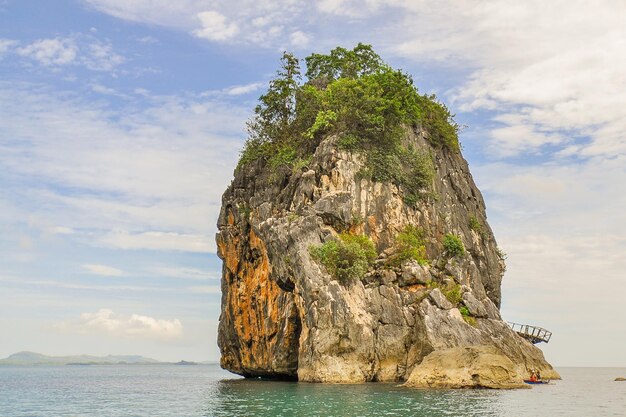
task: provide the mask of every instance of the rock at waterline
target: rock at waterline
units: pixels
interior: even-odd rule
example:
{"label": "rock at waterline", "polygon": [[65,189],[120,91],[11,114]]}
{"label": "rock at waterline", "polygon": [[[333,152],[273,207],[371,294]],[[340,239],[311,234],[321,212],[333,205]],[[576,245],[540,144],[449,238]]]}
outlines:
{"label": "rock at waterline", "polygon": [[613,381],[626,381],[626,378],[622,377],[618,377]]}
{"label": "rock at waterline", "polygon": [[498,389],[529,388],[518,373],[512,361],[498,349],[493,346],[471,346],[446,349],[433,352],[426,356],[420,365],[416,366],[411,373],[405,385],[409,387],[424,388],[487,388]]}

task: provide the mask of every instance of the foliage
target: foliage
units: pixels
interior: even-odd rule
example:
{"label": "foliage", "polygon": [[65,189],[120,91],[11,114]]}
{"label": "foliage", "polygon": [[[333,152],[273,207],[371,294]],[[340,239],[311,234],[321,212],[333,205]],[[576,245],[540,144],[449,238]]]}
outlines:
{"label": "foliage", "polygon": [[503,272],[506,272],[507,267],[505,262],[508,256],[507,255],[501,248],[497,247],[496,248],[496,254],[498,257],[500,259],[503,270]]}
{"label": "foliage", "polygon": [[467,323],[475,327],[477,324],[476,320],[470,313],[467,307],[462,305],[459,309],[459,310],[463,318],[466,322]]}
{"label": "foliage", "polygon": [[295,116],[296,94],[299,88],[300,72],[298,59],[292,54],[285,52],[281,59],[281,67],[278,71],[276,77],[270,81],[268,91],[259,98],[260,103],[255,107],[255,117],[248,123],[248,132],[251,138],[255,138],[263,142],[274,141],[285,139],[289,133],[289,128]]}
{"label": "foliage", "polygon": [[408,225],[396,236],[395,243],[395,251],[390,257],[388,261],[389,265],[401,265],[404,261],[413,260],[417,261],[420,265],[424,265],[428,264],[428,260],[426,256],[426,251],[424,239],[424,232],[423,230],[412,225]]}
{"label": "foliage", "polygon": [[386,65],[370,46],[359,43],[353,50],[337,47],[328,54],[313,54],[305,59],[307,66],[306,81],[301,85],[299,62],[292,54],[284,53],[279,70],[255,109],[255,116],[248,124],[249,137],[240,158],[239,167],[257,160],[265,161],[272,170],[285,166],[292,166],[299,159],[303,159],[312,154],[324,135],[333,134],[338,137],[338,146],[347,150],[365,153],[367,165],[361,174],[374,180],[392,182],[402,189],[407,203],[414,204],[426,195],[434,174],[432,156],[427,152],[408,147],[402,142],[408,127],[424,126],[429,133],[428,138],[432,144],[458,150],[458,127],[448,109],[437,101],[435,96],[419,94],[410,75]]}
{"label": "foliage", "polygon": [[346,282],[353,279],[360,279],[367,271],[373,262],[377,255],[375,247],[372,241],[366,236],[343,233],[339,235],[339,239],[330,240],[320,245],[310,247],[310,252],[313,258],[322,265],[335,278],[343,282]]}
{"label": "foliage", "polygon": [[246,220],[244,221],[248,221],[250,220],[251,210],[250,206],[246,203],[242,203],[244,204],[238,205],[238,210],[242,219]]}
{"label": "foliage", "polygon": [[445,286],[441,288],[442,292],[447,299],[455,306],[459,304],[462,300],[461,289],[460,285],[455,283],[450,283]]}
{"label": "foliage", "polygon": [[465,249],[463,244],[459,236],[451,234],[446,234],[443,239],[443,245],[445,252],[449,255],[453,257],[459,257],[465,254]]}
{"label": "foliage", "polygon": [[446,284],[442,284],[436,281],[432,281],[428,283],[428,288],[439,288],[442,293],[448,300],[452,305],[457,306],[462,301],[461,286],[455,282],[450,282]]}
{"label": "foliage", "polygon": [[311,127],[306,131],[305,136],[311,139],[320,131],[322,131],[330,127],[337,119],[337,115],[334,111],[330,110],[320,110],[316,115],[315,121]]}
{"label": "foliage", "polygon": [[287,145],[278,149],[268,160],[268,164],[273,173],[282,167],[291,167],[297,159],[297,154],[295,149],[291,146]]}
{"label": "foliage", "polygon": [[352,50],[348,50],[342,47],[338,47],[332,50],[329,55],[317,54],[314,53],[305,59],[307,67],[306,75],[309,80],[327,80],[328,82],[340,78],[356,78],[363,75],[374,73],[385,66],[381,59],[373,50],[370,45],[365,45],[360,43]]}
{"label": "foliage", "polygon": [[482,225],[476,216],[472,215],[469,219],[469,226],[471,230],[475,231],[480,234],[482,231]]}

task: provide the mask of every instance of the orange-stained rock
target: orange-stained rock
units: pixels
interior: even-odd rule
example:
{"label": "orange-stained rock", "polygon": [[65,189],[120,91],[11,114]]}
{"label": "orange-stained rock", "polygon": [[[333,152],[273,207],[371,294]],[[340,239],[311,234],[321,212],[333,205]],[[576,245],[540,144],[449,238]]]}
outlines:
{"label": "orange-stained rock", "polygon": [[299,315],[293,300],[293,294],[283,291],[277,284],[269,278],[271,268],[264,242],[250,229],[244,239],[239,238],[238,233],[223,233],[218,236],[218,254],[224,261],[224,286],[222,315],[220,319],[220,338],[219,343],[222,350],[221,366],[244,376],[257,375],[277,376],[294,379],[297,371],[297,346],[300,329]]}

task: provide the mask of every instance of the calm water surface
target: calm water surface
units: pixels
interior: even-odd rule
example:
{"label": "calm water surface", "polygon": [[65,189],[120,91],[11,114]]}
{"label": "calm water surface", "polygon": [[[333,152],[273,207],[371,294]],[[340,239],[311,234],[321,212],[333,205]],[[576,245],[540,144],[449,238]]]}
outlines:
{"label": "calm water surface", "polygon": [[538,386],[528,390],[501,391],[483,390],[416,390],[402,388],[392,384],[328,385],[239,379],[213,365],[183,366],[167,365],[121,366],[0,367],[0,417],[51,416],[129,416],[146,417],[173,416],[179,417],[212,416],[310,416],[331,417],[366,416],[584,416],[626,416],[626,382],[613,382],[614,377],[626,375],[626,368],[558,368],[564,379],[551,385]]}

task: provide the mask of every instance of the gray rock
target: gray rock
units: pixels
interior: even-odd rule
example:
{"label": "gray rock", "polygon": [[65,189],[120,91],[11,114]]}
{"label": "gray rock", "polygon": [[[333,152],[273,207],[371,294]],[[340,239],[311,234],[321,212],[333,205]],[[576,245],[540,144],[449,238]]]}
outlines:
{"label": "gray rock", "polygon": [[[222,368],[249,377],[259,376],[327,382],[405,381],[415,366],[433,351],[475,344],[492,346],[506,353],[520,374],[531,368],[539,369],[543,377],[553,379],[559,376],[545,360],[541,351],[513,332],[499,317],[500,287],[504,267],[497,254],[495,240],[486,220],[484,202],[461,155],[443,148],[431,146],[424,131],[407,131],[407,140],[417,149],[432,154],[435,171],[432,192],[441,198],[422,200],[413,208],[405,204],[402,190],[393,184],[373,182],[359,175],[364,163],[364,156],[337,150],[335,137],[327,137],[317,147],[307,172],[270,173],[261,160],[238,168],[231,184],[225,192],[218,221],[217,252],[223,262],[221,311],[218,334]],[[361,281],[339,282],[311,257],[310,248],[347,230],[368,235],[374,242],[381,257]],[[427,254],[432,266],[425,268],[411,263],[396,271],[386,266],[386,258],[394,253],[396,235],[408,224],[423,228]],[[423,287],[432,277],[464,284],[464,302],[480,319],[476,327],[469,325],[439,289],[429,290]],[[460,235],[467,251],[461,259],[448,260],[443,254],[441,238],[446,232]],[[485,232],[478,238],[472,235],[468,227],[470,215],[479,217]],[[359,225],[354,222],[355,216],[364,220]]]}
{"label": "gray rock", "polygon": [[466,292],[462,294],[463,303],[467,308],[470,314],[475,317],[484,318],[488,316],[487,310],[484,305],[480,301],[475,298],[471,292]]}
{"label": "gray rock", "polygon": [[429,292],[429,298],[434,304],[434,305],[441,309],[448,310],[454,308],[454,306],[442,293],[439,288],[435,288]]}
{"label": "gray rock", "polygon": [[410,261],[405,263],[402,267],[402,273],[397,283],[401,286],[405,286],[417,284],[424,285],[431,280],[431,276],[429,272],[426,268],[420,265],[415,261]]}

